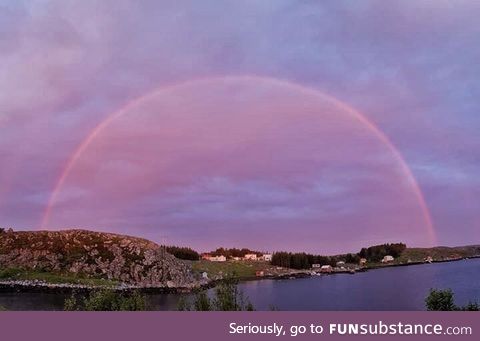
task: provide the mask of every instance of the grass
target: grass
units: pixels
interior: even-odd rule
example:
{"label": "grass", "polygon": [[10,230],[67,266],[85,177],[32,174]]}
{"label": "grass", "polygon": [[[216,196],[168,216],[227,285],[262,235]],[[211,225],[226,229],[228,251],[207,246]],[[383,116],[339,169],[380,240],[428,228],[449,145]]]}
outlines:
{"label": "grass", "polygon": [[118,284],[118,282],[101,278],[97,278],[87,277],[81,274],[76,274],[56,272],[49,272],[30,270],[15,268],[9,268],[0,270],[0,280],[37,280],[46,282],[52,284],[72,284],[107,287],[112,287]]}
{"label": "grass", "polygon": [[263,261],[237,261],[215,262],[203,260],[192,262],[192,267],[194,271],[199,272],[207,272],[210,278],[214,278],[216,276],[229,274],[239,278],[246,278],[255,277],[257,271],[264,270],[272,266],[268,263]]}
{"label": "grass", "polygon": [[400,261],[406,262],[409,260],[414,261],[424,261],[428,256],[432,257],[435,261],[453,259],[476,256],[480,255],[480,247],[476,246],[467,246],[463,247],[444,247],[422,248],[408,248],[401,254]]}

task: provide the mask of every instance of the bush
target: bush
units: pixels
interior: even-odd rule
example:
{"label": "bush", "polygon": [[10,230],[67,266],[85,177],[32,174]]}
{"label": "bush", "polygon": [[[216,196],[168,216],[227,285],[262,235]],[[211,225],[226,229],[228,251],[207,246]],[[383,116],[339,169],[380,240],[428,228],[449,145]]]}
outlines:
{"label": "bush", "polygon": [[138,291],[127,293],[125,292],[119,293],[112,290],[104,289],[103,290],[93,291],[80,301],[77,298],[78,295],[72,294],[72,297],[66,299],[64,303],[64,310],[67,311],[141,311],[145,310],[145,297],[141,295]]}
{"label": "bush", "polygon": [[476,302],[469,302],[466,306],[461,308],[461,310],[466,311],[480,311],[480,305]]}
{"label": "bush", "polygon": [[209,298],[206,292],[204,291],[197,294],[194,303],[194,310],[197,311],[209,311],[213,308]]}
{"label": "bush", "polygon": [[178,306],[178,310],[189,311],[187,310],[202,311],[253,311],[254,309],[253,305],[245,298],[242,291],[238,289],[238,281],[230,277],[223,282],[214,289],[214,297],[210,298],[206,291],[198,292],[195,296],[192,304],[182,297],[179,302]]}
{"label": "bush", "polygon": [[451,289],[441,290],[431,289],[429,294],[425,300],[427,309],[433,311],[452,311],[456,310],[467,311],[480,311],[480,305],[476,302],[470,302],[465,306],[461,307],[454,305],[454,295]]}
{"label": "bush", "polygon": [[430,292],[425,301],[427,309],[431,311],[449,311],[456,310],[456,306],[454,304],[453,294],[450,289],[442,290],[430,289]]}
{"label": "bush", "polygon": [[5,268],[7,269],[0,270],[0,279],[11,279],[20,274],[24,271],[23,270],[18,268]]}

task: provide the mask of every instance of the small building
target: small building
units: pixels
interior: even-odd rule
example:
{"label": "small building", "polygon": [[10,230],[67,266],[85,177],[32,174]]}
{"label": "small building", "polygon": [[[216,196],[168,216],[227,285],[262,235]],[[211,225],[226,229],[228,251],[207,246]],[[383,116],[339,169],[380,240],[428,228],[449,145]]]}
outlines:
{"label": "small building", "polygon": [[433,262],[433,258],[430,256],[427,257],[423,260],[428,263],[432,263]]}
{"label": "small building", "polygon": [[263,259],[261,260],[267,261],[271,261],[272,259],[272,254],[263,254],[261,258]]}
{"label": "small building", "polygon": [[244,259],[247,260],[257,260],[257,255],[255,254],[245,254]]}
{"label": "small building", "polygon": [[337,267],[343,267],[345,264],[345,262],[343,261],[338,261],[336,264]]}
{"label": "small building", "polygon": [[263,277],[264,275],[264,271],[256,271],[256,277]]}
{"label": "small building", "polygon": [[203,279],[208,279],[208,273],[206,272],[202,272],[202,274],[201,274]]}
{"label": "small building", "polygon": [[390,255],[386,255],[381,261],[383,263],[387,263],[392,262],[394,261],[394,257]]}
{"label": "small building", "polygon": [[201,256],[201,259],[204,260],[210,260],[211,256],[212,257],[211,255],[207,253],[203,253]]}
{"label": "small building", "polygon": [[322,267],[321,265],[320,272],[328,273],[330,273],[334,270],[333,269],[331,265],[323,265]]}
{"label": "small building", "polygon": [[365,258],[361,258],[359,262],[359,265],[363,266],[364,265],[367,263],[367,259]]}
{"label": "small building", "polygon": [[312,264],[312,268],[321,268],[321,265],[316,263],[314,264]]}
{"label": "small building", "polygon": [[240,261],[241,259],[241,257],[232,257],[232,260],[236,261]]}
{"label": "small building", "polygon": [[211,261],[216,262],[224,262],[226,261],[226,257],[222,255],[218,256],[212,256],[208,259]]}

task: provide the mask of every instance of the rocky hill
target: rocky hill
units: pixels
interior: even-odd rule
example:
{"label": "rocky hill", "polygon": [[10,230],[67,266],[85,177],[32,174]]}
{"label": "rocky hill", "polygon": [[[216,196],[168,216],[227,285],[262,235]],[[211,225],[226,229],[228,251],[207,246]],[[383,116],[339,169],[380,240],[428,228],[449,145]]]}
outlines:
{"label": "rocky hill", "polygon": [[0,269],[11,268],[18,268],[59,273],[75,274],[95,278],[103,278],[133,285],[144,287],[154,286],[185,287],[191,286],[194,282],[190,267],[170,254],[166,252],[156,244],[144,239],[122,235],[81,230],[47,231],[17,231],[0,231]]}

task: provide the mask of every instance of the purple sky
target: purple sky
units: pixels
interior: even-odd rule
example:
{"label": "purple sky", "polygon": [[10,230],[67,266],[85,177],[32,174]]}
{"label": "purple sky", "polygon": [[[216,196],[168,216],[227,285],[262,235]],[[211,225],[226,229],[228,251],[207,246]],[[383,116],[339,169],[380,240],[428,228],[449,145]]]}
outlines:
{"label": "purple sky", "polygon": [[[0,225],[17,229],[40,229],[50,199],[55,192],[45,226],[51,229],[77,227],[131,234],[205,250],[221,246],[249,247],[262,250],[304,250],[319,253],[349,252],[376,243],[403,241],[412,246],[480,244],[480,81],[480,1],[361,1],[106,1],[33,1],[6,0],[0,6]],[[436,241],[431,237],[417,182],[432,218]],[[90,135],[91,139],[70,162],[80,144]],[[91,132],[109,117],[94,136]],[[375,133],[368,121],[379,127]],[[343,103],[339,105],[323,93]],[[398,150],[406,165],[396,156]],[[407,165],[414,179],[404,170]]]}

